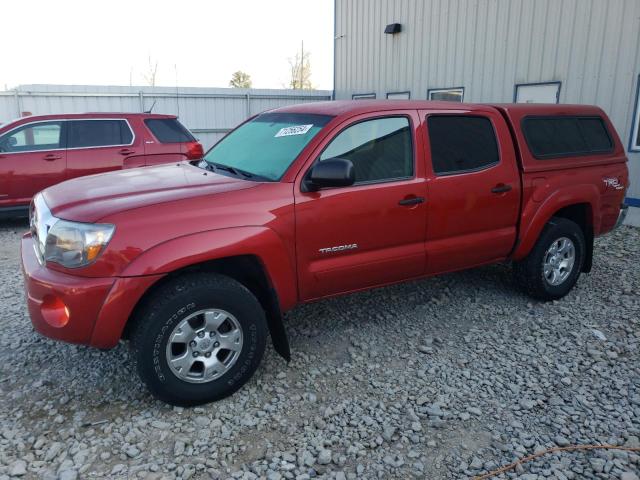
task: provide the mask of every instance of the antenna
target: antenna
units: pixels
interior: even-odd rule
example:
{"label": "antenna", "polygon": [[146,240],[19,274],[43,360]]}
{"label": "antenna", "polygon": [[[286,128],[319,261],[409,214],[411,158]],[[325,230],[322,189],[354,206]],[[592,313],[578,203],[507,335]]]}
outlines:
{"label": "antenna", "polygon": [[301,46],[301,53],[300,74],[300,84],[299,88],[303,90],[303,85],[304,65],[304,42],[302,39]]}
{"label": "antenna", "polygon": [[146,111],[143,113],[150,114],[151,114],[153,109],[155,105],[157,100],[154,100],[150,108]]}
{"label": "antenna", "polygon": [[174,64],[175,75],[175,79],[176,99],[176,104],[177,116],[180,117],[179,95],[178,86],[178,79],[177,64]]}

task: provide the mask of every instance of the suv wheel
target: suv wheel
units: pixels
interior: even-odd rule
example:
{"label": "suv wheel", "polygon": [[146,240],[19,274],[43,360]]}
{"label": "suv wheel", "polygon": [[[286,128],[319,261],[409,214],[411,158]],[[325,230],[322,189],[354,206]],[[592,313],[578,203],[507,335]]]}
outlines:
{"label": "suv wheel", "polygon": [[133,353],[139,375],[154,396],[173,405],[190,406],[211,402],[231,395],[250,379],[260,363],[265,348],[267,329],[264,311],[255,296],[239,282],[223,275],[198,273],[181,276],[164,285],[151,295],[136,320],[131,337]]}
{"label": "suv wheel", "polygon": [[583,266],[585,251],[585,244],[584,235],[581,228],[574,222],[564,218],[554,217],[547,224],[529,255],[522,261],[514,264],[514,271],[517,281],[527,293],[536,298],[544,300],[554,300],[565,296],[573,287],[577,281]]}

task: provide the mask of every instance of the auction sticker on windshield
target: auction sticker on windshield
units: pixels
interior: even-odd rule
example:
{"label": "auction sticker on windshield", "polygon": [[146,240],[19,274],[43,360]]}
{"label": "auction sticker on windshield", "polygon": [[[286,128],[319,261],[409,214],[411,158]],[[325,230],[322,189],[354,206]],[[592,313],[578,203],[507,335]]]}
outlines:
{"label": "auction sticker on windshield", "polygon": [[276,133],[275,137],[280,137],[296,135],[303,135],[307,133],[313,126],[311,123],[306,125],[299,125],[295,126],[285,127],[281,129]]}

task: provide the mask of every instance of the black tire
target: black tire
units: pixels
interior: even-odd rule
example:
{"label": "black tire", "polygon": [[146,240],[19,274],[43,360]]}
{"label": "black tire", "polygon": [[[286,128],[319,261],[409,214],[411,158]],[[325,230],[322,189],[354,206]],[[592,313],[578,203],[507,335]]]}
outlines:
{"label": "black tire", "polygon": [[[172,405],[183,406],[193,406],[219,400],[233,394],[249,380],[259,365],[264,352],[268,330],[264,311],[255,296],[240,283],[226,276],[208,273],[192,273],[178,277],[163,285],[148,298],[134,321],[131,336],[131,347],[139,376],[155,397]],[[243,339],[241,349],[235,361],[223,375],[205,383],[189,383],[173,373],[169,366],[166,354],[167,344],[171,334],[179,323],[194,313],[206,309],[221,309],[232,314],[240,325]]]}
{"label": "black tire", "polygon": [[[535,245],[529,254],[524,260],[514,263],[514,272],[516,281],[523,289],[527,293],[534,298],[547,301],[562,298],[573,288],[581,273],[585,258],[585,241],[582,229],[574,222],[565,218],[553,217],[545,226]],[[575,259],[571,272],[565,280],[558,285],[551,285],[545,277],[543,265],[545,260],[546,253],[553,243],[562,237],[566,237],[572,241],[575,249]]]}

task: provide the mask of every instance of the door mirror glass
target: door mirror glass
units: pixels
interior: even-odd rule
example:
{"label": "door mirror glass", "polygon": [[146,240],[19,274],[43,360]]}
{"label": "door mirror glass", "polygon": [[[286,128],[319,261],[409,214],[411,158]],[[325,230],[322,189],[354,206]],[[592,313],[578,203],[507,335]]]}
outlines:
{"label": "door mirror glass", "polygon": [[311,170],[306,182],[306,186],[309,191],[315,191],[321,188],[334,187],[341,187],[353,185],[355,181],[355,173],[353,164],[350,160],[339,158],[331,158],[317,163]]}

